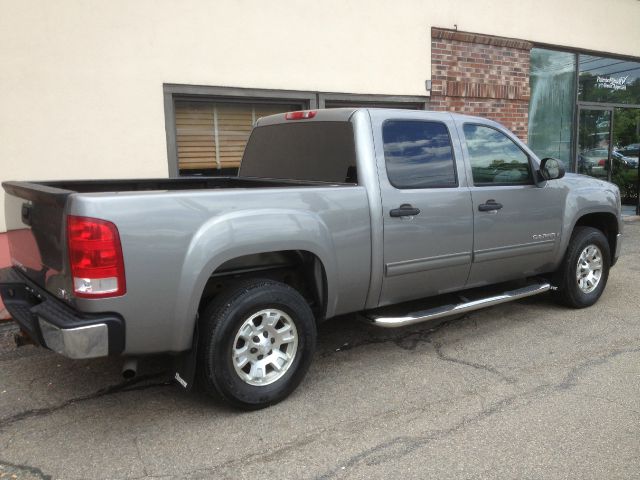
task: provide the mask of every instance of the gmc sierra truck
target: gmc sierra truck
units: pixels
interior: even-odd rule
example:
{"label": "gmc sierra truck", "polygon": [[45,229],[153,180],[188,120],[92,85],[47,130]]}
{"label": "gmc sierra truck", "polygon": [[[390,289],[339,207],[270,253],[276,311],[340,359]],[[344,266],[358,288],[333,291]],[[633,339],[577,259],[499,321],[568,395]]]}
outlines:
{"label": "gmc sierra truck", "polygon": [[[486,119],[441,112],[376,109],[335,109],[292,112],[261,118],[251,133],[237,177],[75,181],[3,182],[12,266],[0,271],[0,291],[7,309],[24,332],[36,343],[71,358],[122,356],[128,363],[145,354],[169,353],[177,356],[176,380],[188,389],[195,380],[208,392],[240,408],[255,409],[280,401],[295,389],[307,371],[315,349],[317,323],[338,315],[357,312],[379,327],[398,327],[441,318],[552,290],[557,299],[572,308],[588,307],[599,299],[620,251],[622,227],[619,189],[614,184],[564,171],[561,161],[551,158],[541,160],[502,125]],[[429,307],[416,307],[416,300],[429,297]]]}

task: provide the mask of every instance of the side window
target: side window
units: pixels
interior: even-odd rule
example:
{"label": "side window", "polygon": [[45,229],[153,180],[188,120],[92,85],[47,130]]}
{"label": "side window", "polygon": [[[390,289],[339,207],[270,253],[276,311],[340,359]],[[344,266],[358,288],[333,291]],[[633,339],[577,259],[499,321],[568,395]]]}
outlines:
{"label": "side window", "polygon": [[528,157],[512,140],[499,131],[486,126],[470,124],[465,124],[463,128],[471,165],[474,185],[500,184],[505,185],[516,185],[533,184],[533,179]]}
{"label": "side window", "polygon": [[451,141],[447,127],[443,123],[437,122],[401,120],[388,120],[383,125],[383,139],[385,160],[387,173],[390,182],[395,188],[406,189],[452,187],[457,186],[457,182],[453,152]]}

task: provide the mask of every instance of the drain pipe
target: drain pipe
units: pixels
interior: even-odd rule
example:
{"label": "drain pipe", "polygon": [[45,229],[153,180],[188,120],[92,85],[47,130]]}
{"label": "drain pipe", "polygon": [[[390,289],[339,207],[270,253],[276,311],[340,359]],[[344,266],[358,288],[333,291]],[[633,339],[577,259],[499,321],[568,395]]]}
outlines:
{"label": "drain pipe", "polygon": [[129,358],[124,361],[122,368],[122,374],[123,378],[128,380],[134,378],[137,373],[137,362],[138,364],[137,358]]}

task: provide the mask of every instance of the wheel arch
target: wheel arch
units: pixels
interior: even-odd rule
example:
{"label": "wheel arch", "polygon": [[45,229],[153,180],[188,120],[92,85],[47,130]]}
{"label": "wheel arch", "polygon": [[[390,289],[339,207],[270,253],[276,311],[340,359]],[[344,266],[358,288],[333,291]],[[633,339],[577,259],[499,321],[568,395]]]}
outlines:
{"label": "wheel arch", "polygon": [[337,301],[337,265],[332,237],[325,223],[315,213],[286,209],[256,209],[251,211],[238,211],[213,219],[196,232],[192,239],[182,267],[178,294],[174,314],[176,325],[174,340],[174,351],[182,351],[190,348],[199,309],[203,300],[210,294],[211,278],[260,276],[282,261],[283,265],[303,267],[303,276],[308,275],[306,279],[320,295],[322,308],[314,312],[319,318],[332,317]]}
{"label": "wheel arch", "polygon": [[268,278],[280,281],[294,288],[302,294],[308,302],[317,319],[322,319],[326,314],[328,297],[327,292],[327,275],[325,267],[319,256],[308,250],[281,250],[277,251],[260,252],[244,255],[228,260],[217,267],[210,275],[203,289],[199,303],[199,311],[203,309],[219,292],[236,282],[248,278]]}
{"label": "wheel arch", "polygon": [[601,231],[607,239],[609,245],[612,264],[614,263],[614,253],[616,250],[617,236],[620,232],[617,216],[610,212],[601,212],[585,213],[576,220],[571,231],[572,235],[576,227],[582,226],[595,228]]}

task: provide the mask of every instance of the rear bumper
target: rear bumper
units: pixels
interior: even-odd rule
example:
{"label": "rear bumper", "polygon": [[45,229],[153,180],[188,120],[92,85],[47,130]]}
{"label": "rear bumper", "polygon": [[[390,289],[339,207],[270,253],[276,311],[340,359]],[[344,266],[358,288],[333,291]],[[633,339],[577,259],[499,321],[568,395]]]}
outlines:
{"label": "rear bumper", "polygon": [[7,310],[24,331],[38,344],[70,358],[92,358],[120,354],[124,350],[125,340],[125,326],[123,318],[115,313],[93,314],[86,314],[79,312],[36,285],[13,268],[0,269],[0,294]]}

